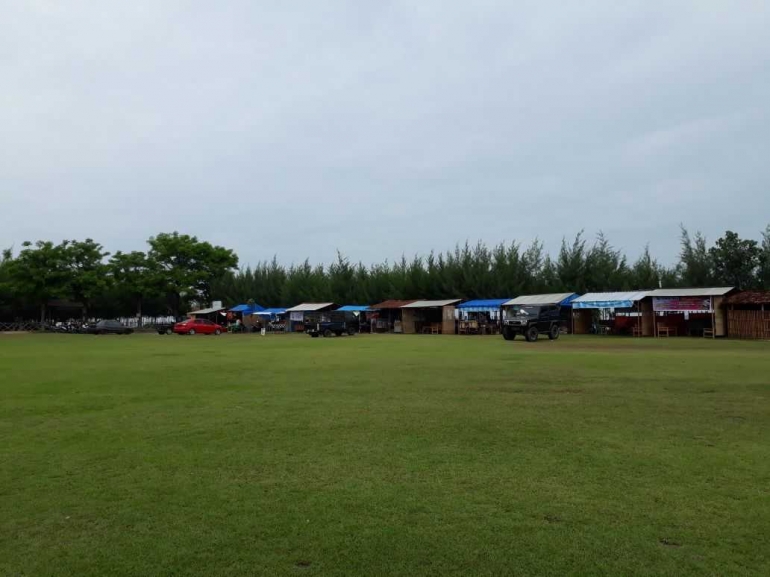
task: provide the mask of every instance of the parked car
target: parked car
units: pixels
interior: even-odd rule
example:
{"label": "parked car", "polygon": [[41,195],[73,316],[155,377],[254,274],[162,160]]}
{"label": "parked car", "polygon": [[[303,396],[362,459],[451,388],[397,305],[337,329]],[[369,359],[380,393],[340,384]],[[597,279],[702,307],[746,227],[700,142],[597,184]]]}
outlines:
{"label": "parked car", "polygon": [[533,306],[529,305],[513,307],[504,310],[503,327],[502,333],[505,340],[514,340],[517,335],[523,335],[528,342],[536,341],[540,333],[546,333],[549,339],[554,340],[558,338],[561,328],[560,307],[556,305]]}
{"label": "parked car", "polygon": [[175,324],[180,322],[184,322],[188,319],[186,319],[179,317],[173,322],[169,322],[159,323],[155,325],[155,329],[159,335],[169,335],[173,334]]}
{"label": "parked car", "polygon": [[85,331],[86,333],[99,335],[112,334],[127,335],[133,333],[133,329],[126,326],[116,320],[102,320],[88,327]]}
{"label": "parked car", "polygon": [[173,332],[180,335],[185,334],[189,335],[202,334],[210,334],[219,335],[223,332],[225,332],[225,328],[211,321],[203,319],[189,319],[175,324],[173,328]]}
{"label": "parked car", "polygon": [[332,335],[341,336],[345,334],[352,336],[356,334],[356,326],[351,322],[349,322],[344,312],[334,311],[322,313],[309,313],[305,315],[305,332],[315,339],[321,335],[325,337],[331,337]]}

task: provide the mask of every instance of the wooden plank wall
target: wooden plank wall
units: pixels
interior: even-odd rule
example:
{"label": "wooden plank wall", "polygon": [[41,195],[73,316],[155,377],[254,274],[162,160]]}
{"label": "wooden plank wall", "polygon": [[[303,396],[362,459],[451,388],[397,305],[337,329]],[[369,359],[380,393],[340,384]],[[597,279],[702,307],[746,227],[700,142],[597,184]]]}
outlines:
{"label": "wooden plank wall", "polygon": [[728,328],[728,336],[732,338],[747,339],[770,339],[770,311],[750,310],[727,310]]}
{"label": "wooden plank wall", "polygon": [[402,309],[402,334],[415,334],[415,313],[414,309]]}
{"label": "wooden plank wall", "polygon": [[573,311],[574,319],[574,334],[588,334],[591,327],[592,313],[594,312],[590,309],[576,309]]}
{"label": "wooden plank wall", "polygon": [[455,306],[444,306],[442,312],[442,334],[448,335],[447,334],[451,335],[455,334]]}

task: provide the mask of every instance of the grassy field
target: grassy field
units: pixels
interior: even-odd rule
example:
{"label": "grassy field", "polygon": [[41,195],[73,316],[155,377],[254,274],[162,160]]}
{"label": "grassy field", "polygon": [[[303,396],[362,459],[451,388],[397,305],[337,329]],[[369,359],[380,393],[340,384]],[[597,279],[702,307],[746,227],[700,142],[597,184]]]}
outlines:
{"label": "grassy field", "polygon": [[162,337],[155,335],[112,336],[0,336],[0,575],[20,576],[417,575],[770,575],[770,344],[698,339],[643,340],[602,337],[575,337],[529,344],[484,337],[379,336],[330,339],[284,336]]}

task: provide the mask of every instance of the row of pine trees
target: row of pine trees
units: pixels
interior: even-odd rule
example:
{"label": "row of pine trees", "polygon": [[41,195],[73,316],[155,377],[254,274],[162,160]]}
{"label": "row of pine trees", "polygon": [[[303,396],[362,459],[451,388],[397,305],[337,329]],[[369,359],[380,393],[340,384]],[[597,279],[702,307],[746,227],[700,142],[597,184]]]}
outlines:
{"label": "row of pine trees", "polygon": [[254,301],[264,306],[284,306],[310,301],[334,302],[341,304],[373,304],[387,299],[498,298],[527,294],[573,291],[577,293],[690,286],[729,286],[770,289],[770,225],[761,235],[759,240],[743,239],[730,230],[710,247],[701,233],[692,235],[682,227],[680,259],[674,266],[664,266],[645,249],[633,263],[600,232],[592,242],[581,231],[572,241],[564,240],[558,253],[553,257],[546,252],[542,242],[536,240],[526,247],[516,243],[491,247],[481,243],[458,246],[452,251],[368,266],[351,263],[341,252],[329,266],[313,265],[307,261],[298,265],[284,266],[275,259],[226,274],[213,285],[211,292],[229,303]]}

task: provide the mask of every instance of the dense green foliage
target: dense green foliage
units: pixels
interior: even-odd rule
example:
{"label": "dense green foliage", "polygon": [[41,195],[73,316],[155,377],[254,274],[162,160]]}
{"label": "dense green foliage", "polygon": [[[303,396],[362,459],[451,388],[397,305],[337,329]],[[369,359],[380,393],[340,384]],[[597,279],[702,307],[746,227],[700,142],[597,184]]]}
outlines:
{"label": "dense green foliage", "polygon": [[53,299],[63,299],[82,304],[84,316],[91,312],[107,316],[129,315],[135,312],[142,314],[144,304],[149,303],[153,313],[177,314],[191,301],[205,302],[211,299],[213,282],[238,265],[238,258],[231,250],[199,240],[195,237],[174,232],[160,234],[147,240],[150,248],[147,253],[138,251],[127,253],[118,252],[109,259],[110,253],[104,251],[102,246],[91,239],[83,241],[66,240],[56,245],[50,241],[26,242],[16,258],[7,250],[0,261],[0,305],[5,305],[6,317],[9,310],[19,312],[32,305],[39,307],[41,320],[45,318],[47,304]]}
{"label": "dense green foliage", "polygon": [[0,315],[7,317],[37,310],[44,316],[46,303],[53,299],[68,299],[84,304],[87,312],[100,316],[179,314],[194,301],[202,305],[218,299],[232,305],[252,300],[264,306],[289,306],[305,301],[328,301],[343,304],[372,304],[390,298],[494,298],[546,292],[632,290],[662,287],[719,285],[770,289],[770,226],[759,240],[743,239],[730,230],[711,247],[703,235],[682,229],[680,260],[674,267],[665,267],[646,250],[632,263],[601,232],[592,243],[581,232],[571,241],[564,240],[556,256],[549,255],[539,240],[525,247],[517,243],[489,247],[483,244],[457,246],[453,251],[370,265],[351,263],[341,252],[329,266],[304,262],[285,267],[276,258],[237,270],[238,257],[231,250],[186,235],[163,233],[149,239],[147,252],[114,253],[111,257],[93,240],[26,243],[15,258],[8,250],[0,262]]}
{"label": "dense green foliage", "polygon": [[458,246],[454,251],[369,266],[350,263],[341,253],[329,267],[313,266],[308,262],[286,268],[274,260],[226,274],[215,284],[215,294],[229,302],[245,302],[249,297],[266,306],[290,305],[305,301],[330,301],[342,304],[372,304],[389,298],[490,298],[563,291],[579,292],[646,289],[683,286],[736,286],[740,288],[770,288],[770,227],[763,234],[762,246],[752,240],[742,240],[730,230],[710,249],[705,238],[699,232],[693,237],[682,228],[680,262],[670,269],[657,261],[646,248],[638,259],[632,263],[601,234],[590,244],[581,232],[570,242],[565,239],[557,255],[553,258],[545,252],[539,240],[526,247],[516,243],[489,248],[483,244]]}
{"label": "dense green foliage", "polygon": [[608,337],[570,337],[531,344],[481,337],[362,336],[331,339],[285,336],[162,337],[158,336],[0,335],[0,576],[239,576],[243,575],[404,576],[560,575],[609,576],[769,575],[770,561],[766,544],[770,529],[770,388],[766,385],[770,362],[766,343],[693,339],[624,339]]}

